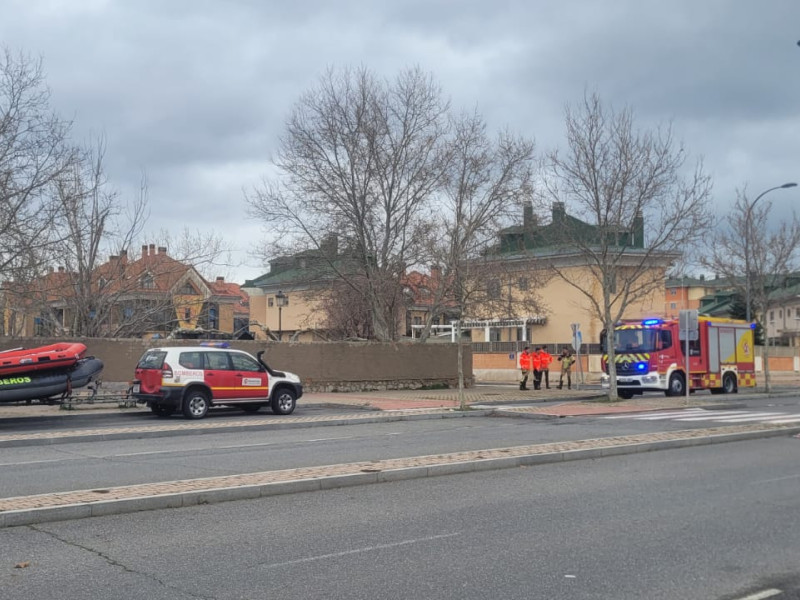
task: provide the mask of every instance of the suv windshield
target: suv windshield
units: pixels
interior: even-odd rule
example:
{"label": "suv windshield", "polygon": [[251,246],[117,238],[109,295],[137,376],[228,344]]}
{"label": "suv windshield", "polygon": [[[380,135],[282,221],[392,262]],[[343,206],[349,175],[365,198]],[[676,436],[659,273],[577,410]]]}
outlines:
{"label": "suv windshield", "polygon": [[665,349],[671,346],[671,332],[664,330],[645,328],[628,328],[615,330],[615,353],[636,352],[653,352],[659,350]]}
{"label": "suv windshield", "polygon": [[148,350],[140,359],[137,368],[142,369],[161,369],[163,366],[164,360],[166,356],[166,351],[156,350]]}

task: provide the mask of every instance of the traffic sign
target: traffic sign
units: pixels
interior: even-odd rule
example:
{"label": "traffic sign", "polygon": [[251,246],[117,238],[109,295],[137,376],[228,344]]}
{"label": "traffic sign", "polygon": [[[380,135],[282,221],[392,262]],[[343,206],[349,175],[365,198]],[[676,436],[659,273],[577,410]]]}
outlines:
{"label": "traffic sign", "polygon": [[698,310],[680,310],[679,315],[679,340],[683,341],[688,340],[693,341],[698,339]]}
{"label": "traffic sign", "polygon": [[572,346],[575,351],[579,353],[582,343],[582,334],[580,330],[580,323],[571,323],[572,335]]}

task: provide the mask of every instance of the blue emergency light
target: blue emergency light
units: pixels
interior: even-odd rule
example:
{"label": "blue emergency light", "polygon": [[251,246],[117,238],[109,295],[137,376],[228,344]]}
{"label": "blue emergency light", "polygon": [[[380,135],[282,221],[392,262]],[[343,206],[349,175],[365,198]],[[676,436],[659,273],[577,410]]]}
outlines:
{"label": "blue emergency light", "polygon": [[648,363],[644,362],[640,362],[636,364],[636,370],[639,371],[646,371],[648,368]]}
{"label": "blue emergency light", "polygon": [[642,320],[642,325],[645,326],[652,326],[657,325],[662,323],[662,319],[647,319],[643,321]]}

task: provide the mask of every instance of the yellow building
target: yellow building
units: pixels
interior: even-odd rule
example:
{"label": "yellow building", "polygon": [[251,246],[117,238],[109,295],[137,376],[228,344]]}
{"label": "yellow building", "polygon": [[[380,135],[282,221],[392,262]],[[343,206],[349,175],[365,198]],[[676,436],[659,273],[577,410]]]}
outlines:
{"label": "yellow building", "polygon": [[[602,306],[602,285],[593,272],[590,253],[586,249],[592,244],[584,243],[583,249],[568,244],[561,234],[564,226],[579,232],[587,241],[600,234],[598,228],[567,215],[563,203],[553,203],[551,222],[540,226],[533,216],[532,207],[526,205],[523,215],[523,224],[502,230],[496,247],[484,259],[491,266],[486,287],[488,301],[496,301],[502,307],[504,297],[508,297],[507,310],[494,309],[491,318],[465,319],[464,325],[471,330],[473,342],[509,342],[528,341],[534,344],[566,344],[572,340],[572,324],[578,323],[584,343],[597,343],[603,326],[594,303]],[[630,230],[616,233],[611,251],[617,256],[619,286],[632,272],[638,274],[641,282],[648,282],[648,291],[628,303],[623,318],[630,319],[664,316],[664,282],[667,269],[677,256],[664,253],[647,252],[644,246],[644,224],[642,216],[634,219]],[[535,309],[525,309],[525,298]]]}

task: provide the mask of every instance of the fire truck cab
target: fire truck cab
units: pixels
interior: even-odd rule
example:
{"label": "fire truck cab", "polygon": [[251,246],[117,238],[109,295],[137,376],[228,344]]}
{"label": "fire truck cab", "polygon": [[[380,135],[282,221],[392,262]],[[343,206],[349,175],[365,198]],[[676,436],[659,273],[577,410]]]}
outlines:
{"label": "fire truck cab", "polygon": [[[687,384],[690,392],[707,388],[713,393],[736,393],[739,387],[752,387],[756,385],[754,359],[753,324],[738,320],[699,316],[697,339],[689,341],[689,378],[686,374],[685,341],[679,340],[679,321],[675,319],[668,320],[652,319],[619,323],[614,329],[613,338],[618,396],[626,399],[646,391],[662,391],[668,396],[685,395]],[[603,375],[601,383],[605,389],[610,386],[608,359],[608,337],[604,330],[601,334]]]}

